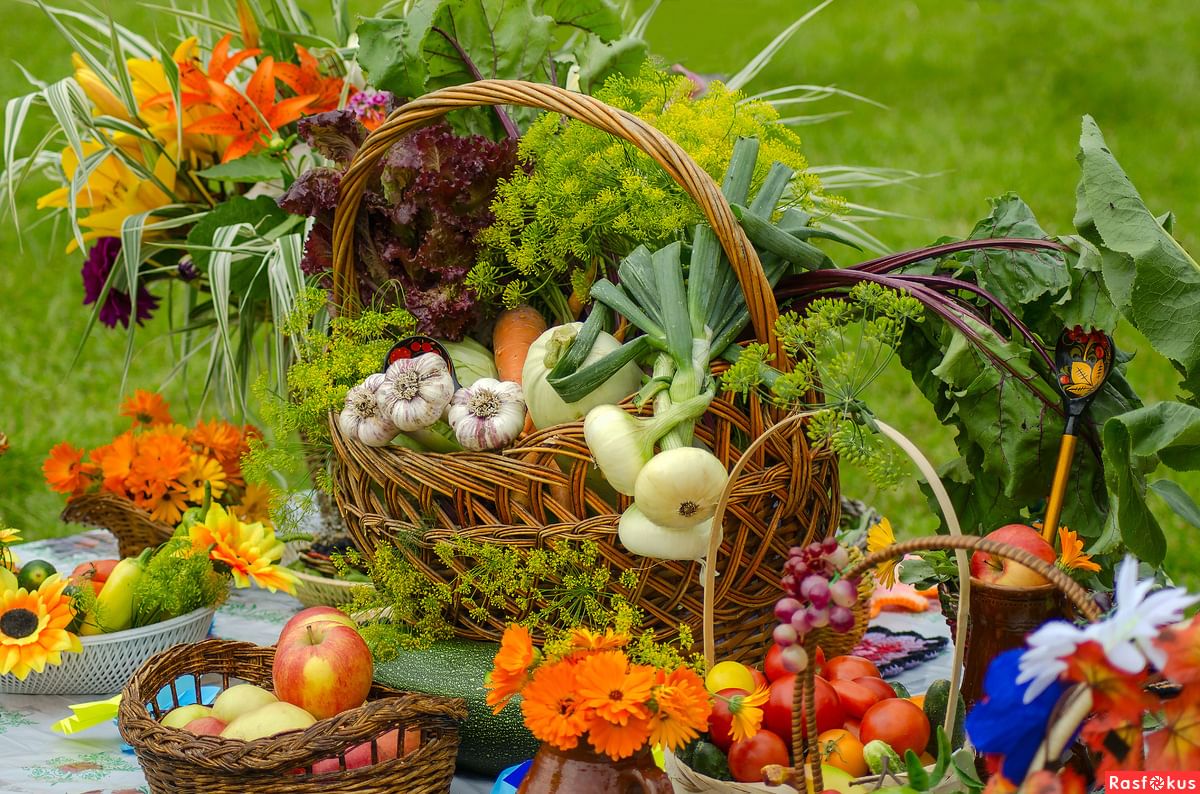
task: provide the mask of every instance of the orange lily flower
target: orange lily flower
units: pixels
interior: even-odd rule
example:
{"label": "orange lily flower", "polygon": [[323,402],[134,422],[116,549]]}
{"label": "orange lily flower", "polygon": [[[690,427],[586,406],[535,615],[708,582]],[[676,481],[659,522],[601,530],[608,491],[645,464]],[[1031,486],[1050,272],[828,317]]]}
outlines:
{"label": "orange lily flower", "polygon": [[209,79],[208,84],[211,94],[211,103],[223,111],[206,117],[189,125],[185,131],[228,136],[233,138],[222,157],[222,163],[242,156],[269,142],[277,129],[300,118],[314,99],[315,95],[302,95],[276,102],[275,65],[273,58],[267,57],[262,60],[248,84],[244,95],[223,83]]}
{"label": "orange lily flower", "polygon": [[276,77],[299,95],[311,94],[317,96],[306,110],[309,113],[318,113],[336,109],[339,105],[344,81],[338,77],[323,77],[319,72],[317,59],[306,49],[298,44],[295,48],[300,64],[280,63],[275,65]]}
{"label": "orange lily flower", "polygon": [[225,83],[232,71],[244,61],[260,54],[261,50],[252,47],[230,55],[232,34],[227,34],[213,47],[206,73],[197,60],[180,61],[180,82],[191,91],[181,97],[184,105],[209,102],[212,94],[209,82]]}

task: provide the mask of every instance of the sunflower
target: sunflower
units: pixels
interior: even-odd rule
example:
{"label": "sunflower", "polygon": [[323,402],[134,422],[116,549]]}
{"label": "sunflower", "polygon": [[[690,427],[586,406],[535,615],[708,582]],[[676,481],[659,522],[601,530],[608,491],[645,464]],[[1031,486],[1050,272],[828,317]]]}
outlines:
{"label": "sunflower", "polygon": [[695,671],[685,667],[666,673],[659,671],[658,678],[660,683],[654,690],[655,711],[650,718],[651,733],[650,740],[652,744],[674,751],[684,746],[706,729],[712,708],[704,682]]}
{"label": "sunflower", "polygon": [[485,702],[493,708],[493,713],[498,714],[505,708],[512,696],[518,693],[527,682],[530,668],[534,661],[535,654],[530,633],[525,627],[513,624],[507,628],[502,637],[500,648],[494,660],[494,666],[485,683],[485,687],[488,691]]}
{"label": "sunflower", "polygon": [[202,503],[204,498],[205,484],[210,485],[211,495],[214,500],[218,499],[224,494],[226,487],[226,472],[217,460],[209,456],[193,454],[190,459],[190,463],[182,476],[182,483],[187,492],[188,499],[193,503]]}
{"label": "sunflower", "polygon": [[[895,543],[894,533],[888,518],[884,518],[868,529],[867,553],[873,553],[887,548]],[[875,575],[877,580],[886,587],[895,585],[897,560],[893,558],[878,564],[875,569]]]}
{"label": "sunflower", "polygon": [[578,692],[581,701],[584,706],[595,711],[599,718],[623,726],[632,718],[645,719],[650,715],[647,706],[655,680],[655,668],[639,665],[630,666],[625,653],[619,650],[601,652],[590,655],[579,663]]}
{"label": "sunflower", "polygon": [[79,637],[65,630],[75,617],[70,597],[63,595],[69,581],[56,574],[44,581],[38,590],[30,592],[22,588],[0,594],[0,675],[10,673],[23,681],[31,671],[42,673],[47,663],[54,665],[62,664],[62,651],[81,652]]}
{"label": "sunflower", "polygon": [[732,716],[731,733],[735,740],[740,740],[752,737],[758,732],[762,724],[763,714],[762,706],[769,699],[770,691],[767,687],[761,687],[749,695],[736,695],[729,699],[729,710]]}
{"label": "sunflower", "polygon": [[154,425],[159,424],[169,424],[173,422],[167,403],[161,395],[143,390],[137,390],[134,395],[126,399],[121,405],[120,414],[131,418],[134,424]]}
{"label": "sunflower", "polygon": [[270,511],[271,489],[264,484],[251,483],[246,486],[241,498],[241,502],[232,509],[239,519],[247,523],[259,522],[270,526]]}
{"label": "sunflower", "polygon": [[65,441],[52,448],[42,468],[47,483],[54,492],[76,495],[83,492],[90,483],[93,475],[98,470],[94,463],[83,463],[84,450],[75,448]]}
{"label": "sunflower", "polygon": [[9,545],[21,542],[21,530],[16,528],[0,528],[0,545]]}
{"label": "sunflower", "polygon": [[1096,572],[1101,570],[1100,566],[1092,560],[1090,555],[1083,552],[1083,541],[1078,538],[1077,533],[1064,526],[1058,529],[1059,544],[1061,549],[1061,556],[1056,565],[1065,570],[1078,570]]}
{"label": "sunflower", "polygon": [[266,528],[260,523],[244,523],[217,504],[212,504],[204,522],[193,524],[187,532],[195,548],[208,549],[212,559],[228,566],[238,587],[246,588],[252,582],[271,591],[281,590],[292,595],[295,591],[296,579],[293,573],[277,564],[283,554],[284,545],[276,536],[273,530]]}
{"label": "sunflower", "polygon": [[589,741],[597,751],[605,754],[615,761],[631,756],[644,747],[651,734],[651,727],[648,718],[632,717],[623,725],[611,723],[603,719],[595,718],[589,725]]}
{"label": "sunflower", "polygon": [[577,666],[564,663],[556,663],[539,667],[522,693],[521,709],[526,726],[535,737],[562,750],[570,750],[577,746],[579,737],[587,730],[590,713],[579,701],[577,695]]}

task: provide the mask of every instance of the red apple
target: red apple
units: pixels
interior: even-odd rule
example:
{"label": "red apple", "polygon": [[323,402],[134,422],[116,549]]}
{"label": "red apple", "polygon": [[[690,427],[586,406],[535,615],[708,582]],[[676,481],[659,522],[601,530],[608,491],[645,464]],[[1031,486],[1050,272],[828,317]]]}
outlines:
{"label": "red apple", "polygon": [[183,729],[197,735],[205,735],[218,736],[226,729],[226,724],[220,720],[213,717],[203,717],[190,721]]}
{"label": "red apple", "polygon": [[332,622],[355,628],[356,626],[352,618],[345,613],[333,607],[327,606],[316,606],[304,610],[293,616],[284,626],[279,636],[280,645],[286,636],[296,630],[301,629],[308,625],[319,622]]}
{"label": "red apple", "polygon": [[[377,762],[383,762],[396,758],[399,751],[399,730],[396,729],[376,739]],[[372,751],[371,742],[367,741],[346,751],[345,756],[346,769],[354,769],[372,765]],[[324,759],[313,765],[313,774],[319,774],[340,771],[340,759],[336,758]]]}
{"label": "red apple", "polygon": [[274,691],[279,699],[304,709],[318,719],[325,719],[363,704],[371,687],[373,676],[373,662],[370,650],[355,628],[331,621],[318,621],[285,633],[276,649],[273,670]]}
{"label": "red apple", "polygon": [[[970,568],[972,577],[985,583],[1020,588],[1036,587],[1049,583],[1044,577],[1024,565],[978,550],[972,555]],[[987,535],[986,539],[1006,544],[1029,552],[1052,565],[1057,557],[1053,548],[1038,531],[1026,525],[1010,524],[995,530]]]}

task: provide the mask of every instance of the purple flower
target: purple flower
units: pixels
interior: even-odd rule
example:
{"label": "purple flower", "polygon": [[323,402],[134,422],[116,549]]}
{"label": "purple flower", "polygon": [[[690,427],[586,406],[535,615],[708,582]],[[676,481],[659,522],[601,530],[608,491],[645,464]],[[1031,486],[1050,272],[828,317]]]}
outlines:
{"label": "purple flower", "polygon": [[394,107],[394,97],[391,92],[366,89],[356,93],[348,99],[347,106],[368,130],[373,130],[383,122]]}
{"label": "purple flower", "polygon": [[[115,263],[120,255],[121,249],[120,239],[113,237],[103,237],[98,240],[89,251],[81,272],[85,292],[84,305],[90,305],[99,300]],[[132,302],[128,292],[116,288],[115,284],[125,281],[118,277],[110,288],[99,313],[99,320],[111,329],[119,323],[124,327],[129,327],[132,308]],[[150,318],[158,305],[158,298],[150,294],[143,285],[139,285],[137,299],[137,321],[139,325]]]}

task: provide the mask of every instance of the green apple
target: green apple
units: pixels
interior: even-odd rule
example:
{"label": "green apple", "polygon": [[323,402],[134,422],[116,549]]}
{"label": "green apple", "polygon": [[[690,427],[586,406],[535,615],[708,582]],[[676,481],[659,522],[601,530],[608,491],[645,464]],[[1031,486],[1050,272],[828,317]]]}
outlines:
{"label": "green apple", "polygon": [[277,701],[241,715],[228,724],[220,736],[224,738],[250,741],[290,731],[305,729],[315,723],[316,719],[306,711],[289,703]]}
{"label": "green apple", "polygon": [[249,684],[242,684],[231,687],[220,693],[213,705],[210,716],[228,724],[240,716],[278,700],[274,694],[260,687]]}
{"label": "green apple", "polygon": [[172,710],[162,718],[161,723],[165,727],[181,729],[188,725],[193,720],[211,716],[212,709],[206,706],[193,704],[176,708]]}

